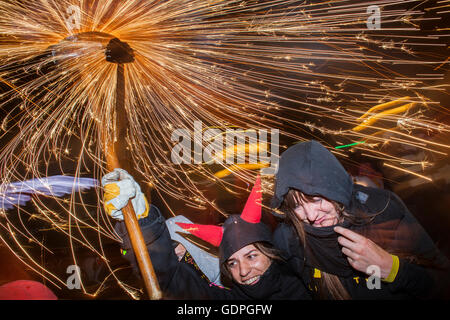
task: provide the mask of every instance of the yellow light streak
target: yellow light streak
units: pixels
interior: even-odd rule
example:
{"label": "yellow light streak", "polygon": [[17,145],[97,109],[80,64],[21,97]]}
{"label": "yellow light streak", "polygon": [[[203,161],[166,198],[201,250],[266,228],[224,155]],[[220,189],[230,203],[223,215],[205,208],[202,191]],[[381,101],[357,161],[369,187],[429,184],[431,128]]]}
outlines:
{"label": "yellow light streak", "polygon": [[432,179],[423,175],[417,173],[411,170],[406,169],[395,166],[391,164],[385,163],[382,165],[401,171],[416,176],[431,182],[433,181]]}

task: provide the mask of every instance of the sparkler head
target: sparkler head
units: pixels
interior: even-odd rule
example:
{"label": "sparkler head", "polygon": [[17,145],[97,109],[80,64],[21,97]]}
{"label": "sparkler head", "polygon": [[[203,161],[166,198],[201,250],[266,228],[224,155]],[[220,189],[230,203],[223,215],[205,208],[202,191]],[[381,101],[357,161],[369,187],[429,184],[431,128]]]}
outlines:
{"label": "sparkler head", "polygon": [[106,61],[119,64],[130,63],[134,62],[134,58],[133,49],[125,42],[120,41],[118,38],[112,38],[109,42],[106,48],[105,53],[106,57]]}

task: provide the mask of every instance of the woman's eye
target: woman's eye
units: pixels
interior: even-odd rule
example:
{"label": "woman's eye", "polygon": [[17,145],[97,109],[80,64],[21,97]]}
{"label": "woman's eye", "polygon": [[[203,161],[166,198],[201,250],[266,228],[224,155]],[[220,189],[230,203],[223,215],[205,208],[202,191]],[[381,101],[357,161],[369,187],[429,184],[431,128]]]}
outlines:
{"label": "woman's eye", "polygon": [[235,266],[236,264],[234,261],[232,262],[230,262],[227,264],[228,268],[231,268]]}

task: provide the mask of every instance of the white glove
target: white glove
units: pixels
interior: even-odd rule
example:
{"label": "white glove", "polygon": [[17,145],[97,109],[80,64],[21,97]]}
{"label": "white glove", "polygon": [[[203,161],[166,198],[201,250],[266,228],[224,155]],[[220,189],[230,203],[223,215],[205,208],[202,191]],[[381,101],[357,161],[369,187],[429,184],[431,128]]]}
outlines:
{"label": "white glove", "polygon": [[149,207],[147,200],[140,187],[128,172],[120,168],[116,168],[111,172],[102,177],[102,185],[104,188],[104,206],[107,213],[113,218],[119,220],[124,220],[121,209],[125,207],[130,199],[132,203],[135,213],[138,219],[146,217],[148,215]]}

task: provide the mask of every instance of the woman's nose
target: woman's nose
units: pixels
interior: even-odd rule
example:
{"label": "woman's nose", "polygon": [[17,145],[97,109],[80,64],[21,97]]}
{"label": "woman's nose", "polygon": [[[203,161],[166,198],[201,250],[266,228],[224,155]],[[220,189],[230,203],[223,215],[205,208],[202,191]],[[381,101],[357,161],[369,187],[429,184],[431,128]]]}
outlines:
{"label": "woman's nose", "polygon": [[240,274],[240,276],[243,277],[247,276],[249,273],[251,269],[250,265],[248,263],[244,262],[239,264],[240,270],[239,268]]}
{"label": "woman's nose", "polygon": [[315,221],[315,220],[317,217],[317,211],[314,207],[310,205],[306,205],[305,207],[304,205],[304,211],[308,220],[311,221]]}

